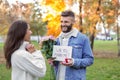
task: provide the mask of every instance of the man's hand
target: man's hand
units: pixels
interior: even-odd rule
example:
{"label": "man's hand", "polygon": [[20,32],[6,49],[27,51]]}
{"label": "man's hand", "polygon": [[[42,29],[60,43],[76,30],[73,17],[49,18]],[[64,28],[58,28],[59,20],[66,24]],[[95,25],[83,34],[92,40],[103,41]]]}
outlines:
{"label": "man's hand", "polygon": [[71,58],[66,58],[65,61],[62,61],[61,64],[67,66],[72,66],[73,64],[73,59]]}
{"label": "man's hand", "polygon": [[49,58],[48,61],[49,64],[53,65],[53,62],[55,58]]}

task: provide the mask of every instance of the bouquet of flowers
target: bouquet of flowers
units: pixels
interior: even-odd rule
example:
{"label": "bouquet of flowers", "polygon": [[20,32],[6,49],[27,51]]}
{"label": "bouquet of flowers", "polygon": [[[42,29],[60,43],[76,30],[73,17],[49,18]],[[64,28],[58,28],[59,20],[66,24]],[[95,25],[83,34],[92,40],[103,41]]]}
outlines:
{"label": "bouquet of flowers", "polygon": [[47,59],[52,58],[53,45],[57,44],[56,43],[55,38],[52,36],[46,36],[42,38],[41,40],[42,46],[41,47],[41,51],[44,55],[45,53],[45,55]]}
{"label": "bouquet of flowers", "polygon": [[[57,44],[56,43],[55,38],[52,36],[45,36],[44,38],[43,36],[40,42],[41,44],[41,52],[46,55],[44,56],[48,59],[52,58],[53,45]],[[54,70],[52,65],[51,64],[50,75],[50,79],[48,80],[55,80]]]}

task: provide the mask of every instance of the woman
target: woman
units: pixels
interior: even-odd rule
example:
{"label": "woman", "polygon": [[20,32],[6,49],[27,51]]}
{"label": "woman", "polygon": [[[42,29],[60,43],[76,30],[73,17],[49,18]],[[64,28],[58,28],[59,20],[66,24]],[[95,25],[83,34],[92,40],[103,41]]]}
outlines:
{"label": "woman", "polygon": [[4,47],[4,51],[5,55],[6,63],[7,68],[12,68],[12,80],[38,80],[38,77],[42,77],[44,76],[46,72],[46,68],[45,61],[40,51],[36,50],[33,45],[29,43],[30,39],[30,36],[32,33],[30,29],[30,27],[25,21],[21,20],[16,20],[18,21],[13,22],[9,29],[7,36],[7,37]]}

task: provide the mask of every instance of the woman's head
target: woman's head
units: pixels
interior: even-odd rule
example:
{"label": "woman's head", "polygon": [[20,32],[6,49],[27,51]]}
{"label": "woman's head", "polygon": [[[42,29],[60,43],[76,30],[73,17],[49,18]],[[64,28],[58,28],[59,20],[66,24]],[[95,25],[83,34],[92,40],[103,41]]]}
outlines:
{"label": "woman's head", "polygon": [[14,39],[15,42],[19,41],[23,41],[28,28],[28,24],[24,21],[20,20],[16,20],[18,21],[13,22],[9,29],[8,33],[7,38],[12,38],[12,42]]}
{"label": "woman's head", "polygon": [[11,56],[14,51],[18,49],[23,42],[24,41],[29,41],[30,40],[30,36],[32,32],[31,33],[30,28],[27,22],[22,20],[18,20],[14,22],[13,22],[10,27],[8,31],[7,37],[6,40],[4,47],[4,51],[7,64],[7,67],[10,68],[11,66]]}

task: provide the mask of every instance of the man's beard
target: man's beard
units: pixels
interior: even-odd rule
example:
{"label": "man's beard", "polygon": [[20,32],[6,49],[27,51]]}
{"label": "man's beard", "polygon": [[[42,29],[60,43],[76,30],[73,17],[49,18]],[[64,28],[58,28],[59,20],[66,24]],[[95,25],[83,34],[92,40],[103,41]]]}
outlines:
{"label": "man's beard", "polygon": [[72,24],[68,26],[62,26],[61,24],[61,29],[64,27],[68,29],[66,30],[62,30],[63,33],[66,33],[71,31],[73,25]]}

